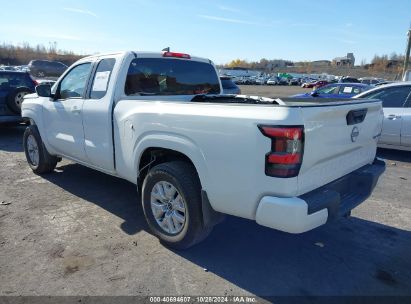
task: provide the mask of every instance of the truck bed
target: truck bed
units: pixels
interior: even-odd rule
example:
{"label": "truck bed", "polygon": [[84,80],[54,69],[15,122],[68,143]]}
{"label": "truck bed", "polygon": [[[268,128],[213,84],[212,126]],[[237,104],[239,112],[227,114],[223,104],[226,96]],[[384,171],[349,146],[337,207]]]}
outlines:
{"label": "truck bed", "polygon": [[356,104],[374,102],[379,102],[379,100],[374,100],[352,99],[330,98],[313,98],[308,100],[299,98],[288,97],[274,98],[276,99],[271,98],[255,96],[237,95],[214,95],[210,96],[204,95],[196,95],[190,102],[209,103],[234,104],[261,105],[265,105],[282,106],[293,107],[332,106],[336,106],[345,104],[349,103]]}

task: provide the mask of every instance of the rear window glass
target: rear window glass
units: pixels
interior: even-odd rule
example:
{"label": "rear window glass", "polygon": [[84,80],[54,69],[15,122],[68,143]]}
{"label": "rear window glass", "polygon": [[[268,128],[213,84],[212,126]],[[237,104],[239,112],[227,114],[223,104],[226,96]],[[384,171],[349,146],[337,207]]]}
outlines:
{"label": "rear window glass", "polygon": [[214,68],[211,64],[201,62],[168,58],[136,58],[131,63],[129,68],[125,86],[125,91],[126,95],[184,95],[207,94],[220,94],[220,89],[218,77]]}
{"label": "rear window glass", "polygon": [[33,82],[29,77],[28,75],[21,73],[23,74],[17,73],[6,73],[0,75],[0,85],[3,87],[31,87],[33,86]]}

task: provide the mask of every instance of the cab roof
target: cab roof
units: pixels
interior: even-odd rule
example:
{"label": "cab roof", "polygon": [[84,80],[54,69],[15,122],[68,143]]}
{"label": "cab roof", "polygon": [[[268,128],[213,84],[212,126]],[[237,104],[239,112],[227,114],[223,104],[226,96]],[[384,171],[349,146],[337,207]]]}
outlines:
{"label": "cab roof", "polygon": [[[98,57],[114,55],[122,55],[120,56],[132,55],[136,57],[137,58],[177,58],[183,60],[189,60],[203,62],[208,63],[212,63],[212,61],[206,58],[201,57],[191,56],[189,53],[189,58],[183,58],[175,56],[169,56],[165,57],[164,54],[168,52],[157,52],[135,51],[118,51],[120,52],[101,53],[85,57],[79,60],[79,61],[83,61],[93,59],[97,59]],[[175,54],[187,54],[185,53],[179,52],[175,52]],[[172,53],[174,52],[169,52]]]}

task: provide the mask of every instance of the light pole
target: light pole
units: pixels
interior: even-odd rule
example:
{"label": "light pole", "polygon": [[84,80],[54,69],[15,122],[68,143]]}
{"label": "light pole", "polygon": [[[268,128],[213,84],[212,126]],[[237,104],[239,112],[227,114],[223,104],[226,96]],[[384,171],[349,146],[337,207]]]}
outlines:
{"label": "light pole", "polygon": [[406,51],[404,62],[403,73],[403,77],[404,77],[407,71],[408,67],[410,54],[411,42],[411,28],[407,31],[408,39]]}

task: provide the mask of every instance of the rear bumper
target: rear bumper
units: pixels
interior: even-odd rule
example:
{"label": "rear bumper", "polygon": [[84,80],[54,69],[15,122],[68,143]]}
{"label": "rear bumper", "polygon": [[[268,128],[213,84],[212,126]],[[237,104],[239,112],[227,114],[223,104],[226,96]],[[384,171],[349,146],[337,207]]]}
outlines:
{"label": "rear bumper", "polygon": [[256,216],[256,220],[258,224],[279,230],[291,233],[300,233],[308,231],[346,214],[364,201],[369,197],[377,183],[378,179],[385,170],[385,162],[376,158],[373,163],[362,167],[332,182],[312,191],[298,197],[282,198],[266,196],[262,198],[258,206]]}

